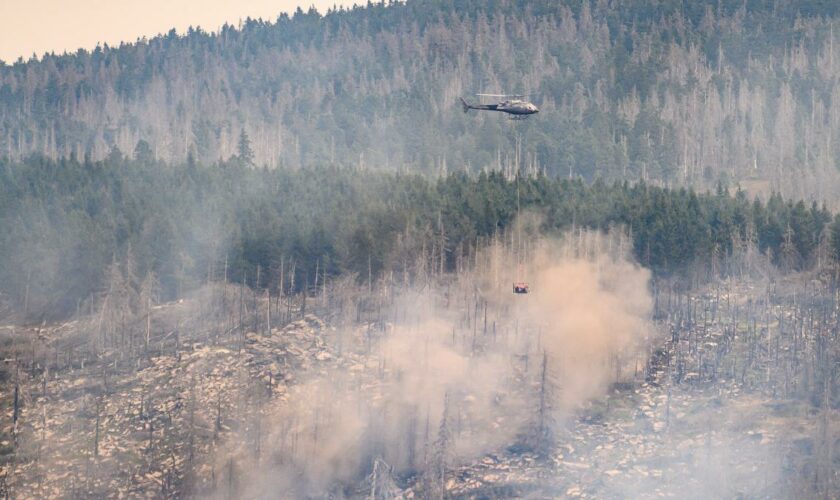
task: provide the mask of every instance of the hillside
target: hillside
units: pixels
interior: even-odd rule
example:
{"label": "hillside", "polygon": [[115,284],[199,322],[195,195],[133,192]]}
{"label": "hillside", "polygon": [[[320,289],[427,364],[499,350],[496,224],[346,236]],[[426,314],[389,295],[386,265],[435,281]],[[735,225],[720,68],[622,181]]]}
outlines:
{"label": "hillside", "polygon": [[[302,11],[270,21],[247,21],[212,34],[197,30],[67,55],[50,55],[0,68],[0,154],[16,160],[38,152],[53,158],[103,159],[115,148],[148,161],[213,163],[234,156],[243,130],[251,138],[256,165],[299,166],[338,164],[429,173],[526,167],[555,174],[711,187],[719,180],[739,181],[753,192],[783,191],[794,198],[836,199],[840,95],[840,50],[835,50],[838,5],[819,1],[689,1],[619,0],[590,2],[533,0],[480,1],[419,0],[379,4],[321,14]],[[529,92],[542,111],[526,122],[510,122],[499,116],[463,115],[456,98],[481,91]]]}
{"label": "hillside", "polygon": [[71,322],[30,328],[2,326],[3,386],[0,390],[0,493],[14,498],[55,498],[111,496],[225,498],[458,498],[565,497],[702,498],[715,497],[826,498],[837,492],[840,445],[837,422],[837,303],[824,300],[835,291],[802,273],[777,282],[735,279],[687,291],[679,281],[649,281],[649,272],[625,260],[622,233],[579,232],[560,240],[541,240],[525,267],[534,287],[531,296],[512,297],[506,284],[517,272],[503,267],[516,249],[500,242],[484,250],[468,270],[408,286],[388,279],[373,288],[340,282],[305,295],[274,295],[216,281],[185,300],[147,308],[137,314],[114,315],[107,309]]}
{"label": "hillside", "polygon": [[[211,34],[198,28],[119,45],[0,64],[0,498],[415,499],[602,498],[837,498],[840,493],[840,51],[840,1],[807,0],[407,0],[246,21]],[[476,92],[525,92],[541,111],[516,121],[459,103]]]}
{"label": "hillside", "polygon": [[361,284],[397,274],[407,282],[431,272],[442,274],[463,268],[489,240],[510,237],[518,215],[532,215],[531,224],[549,235],[580,227],[605,231],[623,227],[631,233],[633,258],[660,276],[679,275],[694,284],[721,277],[809,270],[830,273],[840,257],[840,220],[824,206],[771,195],[766,202],[749,199],[743,190],[719,187],[713,192],[660,188],[645,184],[592,182],[544,176],[507,178],[498,172],[473,176],[454,174],[434,179],[416,175],[371,172],[338,167],[254,169],[236,160],[213,166],[187,164],[152,170],[142,162],[113,156],[103,162],[50,161],[39,157],[23,163],[0,163],[0,315],[26,322],[57,319],[96,309],[115,290],[127,290],[130,296],[149,293],[166,301],[178,299],[210,281],[221,280],[260,288],[304,290],[314,284],[352,276]]}

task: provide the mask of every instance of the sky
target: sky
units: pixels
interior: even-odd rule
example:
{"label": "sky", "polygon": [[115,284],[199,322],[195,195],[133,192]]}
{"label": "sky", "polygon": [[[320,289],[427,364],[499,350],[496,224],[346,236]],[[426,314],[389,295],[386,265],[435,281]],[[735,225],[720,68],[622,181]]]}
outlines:
{"label": "sky", "polygon": [[117,46],[121,41],[132,42],[143,36],[150,38],[159,33],[165,33],[174,27],[180,35],[190,26],[199,26],[206,31],[215,31],[226,22],[236,25],[240,20],[249,17],[274,21],[281,12],[292,12],[300,5],[305,11],[313,4],[322,14],[331,6],[351,6],[355,3],[364,4],[365,0],[112,0],[0,0],[0,60],[11,63],[22,57],[27,60],[34,53],[40,57],[46,52],[75,52],[78,48],[93,49],[100,41]]}

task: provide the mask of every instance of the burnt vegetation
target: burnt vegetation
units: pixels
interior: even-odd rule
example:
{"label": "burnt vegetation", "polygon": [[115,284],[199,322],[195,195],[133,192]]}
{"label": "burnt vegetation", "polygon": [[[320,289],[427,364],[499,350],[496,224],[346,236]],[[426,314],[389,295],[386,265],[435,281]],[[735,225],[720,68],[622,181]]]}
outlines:
{"label": "burnt vegetation", "polygon": [[[321,15],[313,10],[207,33],[201,30],[0,66],[0,496],[5,498],[138,496],[221,498],[461,498],[558,497],[835,498],[840,490],[840,215],[836,211],[840,56],[834,46],[837,7],[829,2],[473,1],[383,2]],[[473,90],[535,92],[541,109],[537,119],[517,123],[460,113],[456,98]],[[512,283],[525,283],[529,293],[512,294]]]}
{"label": "burnt vegetation", "polygon": [[[488,174],[434,178],[327,168],[302,171],[187,165],[151,175],[131,161],[79,164],[42,161],[4,165],[4,193],[16,193],[26,210],[4,211],[4,307],[15,326],[4,327],[3,489],[11,495],[98,495],[116,491],[165,495],[265,496],[284,490],[297,496],[414,494],[434,497],[525,494],[655,494],[654,480],[668,492],[687,481],[695,492],[830,496],[836,490],[837,430],[837,251],[834,219],[828,210],[779,197],[751,201],[738,189],[699,193],[644,185]],[[652,281],[631,291],[650,298],[652,323],[634,349],[620,347],[625,327],[616,325],[603,349],[575,356],[575,338],[592,338],[591,326],[555,328],[533,304],[557,294],[538,284],[522,303],[510,301],[509,284],[538,250],[541,234],[565,234],[560,260],[581,259],[602,267],[604,259],[623,255],[653,270]],[[470,381],[472,370],[501,361],[508,371],[491,391]],[[434,360],[455,356],[474,368],[453,379],[435,380]],[[410,350],[421,357],[401,365],[399,341],[414,338],[412,332],[427,332]],[[708,464],[731,454],[741,449],[746,457],[725,473]],[[414,377],[435,388],[420,399],[404,399]],[[581,358],[600,368],[578,388]],[[559,304],[545,305],[568,320],[580,314]],[[488,414],[504,431],[484,435]],[[147,227],[170,227],[163,254],[160,235]],[[350,424],[336,406],[359,412]],[[332,443],[336,434],[354,437],[342,445]],[[448,326],[427,324],[423,318],[442,318]],[[540,213],[530,221],[514,217],[519,213]]]}

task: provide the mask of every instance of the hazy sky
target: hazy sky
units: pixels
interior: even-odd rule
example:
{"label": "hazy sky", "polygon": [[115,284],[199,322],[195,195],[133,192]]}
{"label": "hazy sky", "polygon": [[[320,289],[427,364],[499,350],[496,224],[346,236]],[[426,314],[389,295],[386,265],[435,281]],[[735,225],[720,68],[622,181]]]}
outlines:
{"label": "hazy sky", "polygon": [[233,24],[249,16],[274,21],[280,12],[291,12],[299,5],[305,10],[312,4],[322,13],[334,5],[350,6],[354,3],[364,4],[366,0],[230,0],[0,0],[0,59],[11,64],[21,55],[27,60],[34,52],[40,57],[46,52],[74,51],[79,48],[93,49],[98,42],[107,42],[110,46],[123,41],[133,41],[142,36],[150,37],[175,27],[180,35],[190,26],[200,26],[207,31],[215,31],[226,22]]}

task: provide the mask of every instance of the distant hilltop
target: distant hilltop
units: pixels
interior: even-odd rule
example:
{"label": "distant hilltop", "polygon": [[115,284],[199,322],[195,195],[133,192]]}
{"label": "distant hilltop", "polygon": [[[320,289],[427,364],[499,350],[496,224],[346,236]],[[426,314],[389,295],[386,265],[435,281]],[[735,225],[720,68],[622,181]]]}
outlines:
{"label": "distant hilltop", "polygon": [[[32,155],[101,159],[116,151],[132,157],[137,149],[154,162],[181,163],[189,159],[209,164],[235,156],[244,130],[251,143],[254,165],[302,167],[329,164],[432,173],[489,169],[524,169],[572,177],[643,180],[666,185],[714,186],[720,180],[821,199],[837,197],[840,126],[840,56],[837,3],[816,1],[704,2],[604,1],[540,0],[494,1],[417,0],[329,11],[323,16],[313,9],[280,16],[275,22],[247,20],[239,27],[225,26],[215,35],[193,29],[181,37],[174,33],[144,41],[0,67],[0,156],[15,160]],[[527,92],[541,111],[534,119],[515,123],[496,115],[463,115],[459,98],[478,92]]]}

